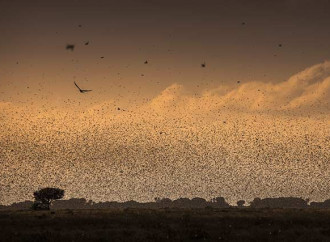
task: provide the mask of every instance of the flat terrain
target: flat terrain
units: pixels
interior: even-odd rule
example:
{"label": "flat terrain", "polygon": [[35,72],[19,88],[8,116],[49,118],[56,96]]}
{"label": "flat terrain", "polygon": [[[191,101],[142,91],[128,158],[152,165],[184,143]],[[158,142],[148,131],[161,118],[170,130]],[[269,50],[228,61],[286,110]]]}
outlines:
{"label": "flat terrain", "polygon": [[0,211],[0,241],[132,241],[252,241],[330,241],[330,210],[300,209],[257,209],[243,208],[215,209],[208,208],[204,209],[167,209],[151,210],[145,209],[79,210],[31,211]]}

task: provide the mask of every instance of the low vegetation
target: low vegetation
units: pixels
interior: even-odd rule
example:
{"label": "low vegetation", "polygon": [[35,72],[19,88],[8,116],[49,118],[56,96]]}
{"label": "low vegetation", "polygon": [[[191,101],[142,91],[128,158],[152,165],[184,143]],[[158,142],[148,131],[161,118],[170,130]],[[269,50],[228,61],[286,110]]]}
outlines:
{"label": "low vegetation", "polygon": [[0,226],[2,231],[0,241],[275,241],[330,241],[330,210],[304,209],[279,209],[233,208],[206,208],[204,209],[95,209],[90,210],[84,209],[71,210],[69,209],[49,211],[38,211],[26,210],[16,211],[12,210],[0,211]]}

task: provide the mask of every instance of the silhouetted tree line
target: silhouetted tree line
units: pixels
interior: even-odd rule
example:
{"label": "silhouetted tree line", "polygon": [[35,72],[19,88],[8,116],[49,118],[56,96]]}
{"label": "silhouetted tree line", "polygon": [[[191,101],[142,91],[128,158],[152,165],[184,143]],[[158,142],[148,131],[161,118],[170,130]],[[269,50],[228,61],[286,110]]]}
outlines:
{"label": "silhouetted tree line", "polygon": [[[21,209],[49,210],[52,205],[52,209],[103,209],[116,208],[120,209],[129,208],[146,208],[150,209],[167,208],[224,208],[235,207],[228,204],[223,197],[217,197],[207,201],[205,199],[197,197],[191,199],[187,198],[181,198],[174,200],[167,198],[162,198],[156,197],[154,202],[139,203],[135,201],[119,202],[100,202],[96,203],[91,200],[88,201],[83,198],[74,198],[67,200],[58,200],[64,197],[64,190],[57,188],[44,188],[33,193],[35,201],[27,201],[15,203],[7,206],[0,205],[0,209],[12,209],[16,210]],[[250,206],[244,206],[245,202],[244,200],[237,201],[237,207],[241,208],[245,207],[248,208],[330,208],[330,199],[326,200],[323,202],[311,202],[309,205],[309,200],[307,199],[292,197],[280,197],[278,198],[256,198],[248,204]]]}

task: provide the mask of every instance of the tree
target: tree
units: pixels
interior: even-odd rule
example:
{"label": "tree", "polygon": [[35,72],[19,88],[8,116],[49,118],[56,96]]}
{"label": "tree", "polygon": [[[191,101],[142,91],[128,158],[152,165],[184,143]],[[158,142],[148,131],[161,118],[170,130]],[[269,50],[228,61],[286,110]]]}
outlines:
{"label": "tree", "polygon": [[255,208],[259,206],[261,202],[261,198],[257,197],[258,198],[254,198],[254,200],[250,202],[250,206],[251,208]]}
{"label": "tree", "polygon": [[237,206],[239,207],[243,207],[245,203],[245,201],[244,200],[241,200],[237,201]]}
{"label": "tree", "polygon": [[212,202],[214,207],[221,207],[225,208],[226,207],[230,207],[230,205],[226,202],[224,197],[215,197],[217,198],[212,198],[211,201]]}
{"label": "tree", "polygon": [[33,208],[34,209],[38,210],[39,209],[43,209],[50,210],[50,207],[53,201],[59,199],[63,198],[64,194],[64,190],[57,188],[43,188],[38,191],[34,192],[34,196],[35,200]]}

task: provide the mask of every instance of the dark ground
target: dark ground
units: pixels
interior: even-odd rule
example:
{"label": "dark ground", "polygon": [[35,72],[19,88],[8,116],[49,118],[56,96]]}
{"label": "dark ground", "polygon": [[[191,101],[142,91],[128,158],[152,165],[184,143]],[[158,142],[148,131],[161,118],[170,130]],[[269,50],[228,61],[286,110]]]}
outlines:
{"label": "dark ground", "polygon": [[252,241],[330,241],[330,210],[302,209],[260,209],[242,208],[217,209],[208,208],[204,209],[168,209],[150,210],[146,209],[76,210],[32,211],[0,211],[0,241],[122,241]]}

